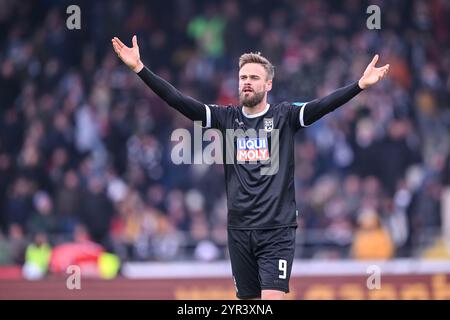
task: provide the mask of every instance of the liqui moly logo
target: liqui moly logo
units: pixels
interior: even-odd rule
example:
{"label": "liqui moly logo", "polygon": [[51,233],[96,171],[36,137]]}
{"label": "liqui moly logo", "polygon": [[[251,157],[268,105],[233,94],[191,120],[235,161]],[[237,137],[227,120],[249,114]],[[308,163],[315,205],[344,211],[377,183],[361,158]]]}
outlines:
{"label": "liqui moly logo", "polygon": [[252,138],[247,137],[243,138],[237,138],[237,161],[262,161],[269,160],[269,150],[268,145],[267,138]]}

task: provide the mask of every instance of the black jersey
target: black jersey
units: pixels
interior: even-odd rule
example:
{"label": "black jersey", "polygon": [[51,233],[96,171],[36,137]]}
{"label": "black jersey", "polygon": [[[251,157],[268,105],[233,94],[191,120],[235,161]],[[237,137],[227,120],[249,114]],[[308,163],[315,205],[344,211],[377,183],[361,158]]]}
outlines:
{"label": "black jersey", "polygon": [[232,229],[267,229],[271,228],[296,225],[296,212],[294,182],[294,134],[300,127],[299,111],[301,107],[284,102],[277,104],[268,104],[260,114],[247,115],[241,106],[225,106],[207,105],[211,114],[211,127],[219,129],[224,137],[224,157],[226,186],[228,210],[228,227]]}
{"label": "black jersey", "polygon": [[337,90],[326,97],[308,102],[284,102],[276,104],[268,104],[264,110],[258,114],[247,115],[241,106],[229,106],[207,105],[182,94],[171,85],[144,67],[138,74],[150,88],[170,105],[192,120],[201,121],[204,128],[215,128],[221,131],[223,137],[225,174],[228,210],[228,228],[233,229],[269,229],[296,225],[296,212],[294,181],[294,135],[301,127],[306,127],[349,100],[362,90],[356,82]]}

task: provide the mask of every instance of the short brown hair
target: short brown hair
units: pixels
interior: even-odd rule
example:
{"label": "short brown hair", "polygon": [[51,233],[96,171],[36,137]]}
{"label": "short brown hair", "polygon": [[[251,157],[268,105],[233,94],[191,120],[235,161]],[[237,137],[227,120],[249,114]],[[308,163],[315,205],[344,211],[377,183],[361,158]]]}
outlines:
{"label": "short brown hair", "polygon": [[245,64],[250,63],[255,63],[259,64],[263,66],[267,73],[267,79],[272,80],[274,76],[274,67],[268,59],[263,56],[262,56],[260,52],[255,52],[257,53],[250,52],[252,53],[245,53],[240,56],[239,61],[239,71]]}

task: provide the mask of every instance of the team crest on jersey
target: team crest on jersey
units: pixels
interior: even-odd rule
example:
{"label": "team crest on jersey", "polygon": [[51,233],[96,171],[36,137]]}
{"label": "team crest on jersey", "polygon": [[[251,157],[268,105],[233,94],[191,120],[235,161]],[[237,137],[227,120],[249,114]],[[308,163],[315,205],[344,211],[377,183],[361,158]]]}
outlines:
{"label": "team crest on jersey", "polygon": [[267,132],[271,132],[273,129],[273,118],[264,118],[264,130]]}
{"label": "team crest on jersey", "polygon": [[237,161],[264,161],[269,159],[269,151],[267,138],[254,138],[247,137],[243,138],[237,138]]}

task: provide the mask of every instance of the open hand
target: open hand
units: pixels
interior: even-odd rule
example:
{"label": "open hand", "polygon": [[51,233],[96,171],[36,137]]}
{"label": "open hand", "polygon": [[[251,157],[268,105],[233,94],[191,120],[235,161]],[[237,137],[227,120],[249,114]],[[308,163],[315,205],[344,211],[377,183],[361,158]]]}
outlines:
{"label": "open hand", "polygon": [[120,59],[132,70],[137,73],[142,70],[144,66],[140,58],[139,48],[137,42],[137,38],[135,34],[132,39],[133,46],[131,48],[125,45],[119,38],[115,37],[112,39],[112,43],[114,50]]}
{"label": "open hand", "polygon": [[380,80],[388,73],[389,69],[389,63],[384,66],[378,68],[374,66],[378,60],[379,56],[380,55],[376,54],[364,72],[363,76],[359,80],[358,84],[360,88],[365,89],[370,86],[376,83]]}

